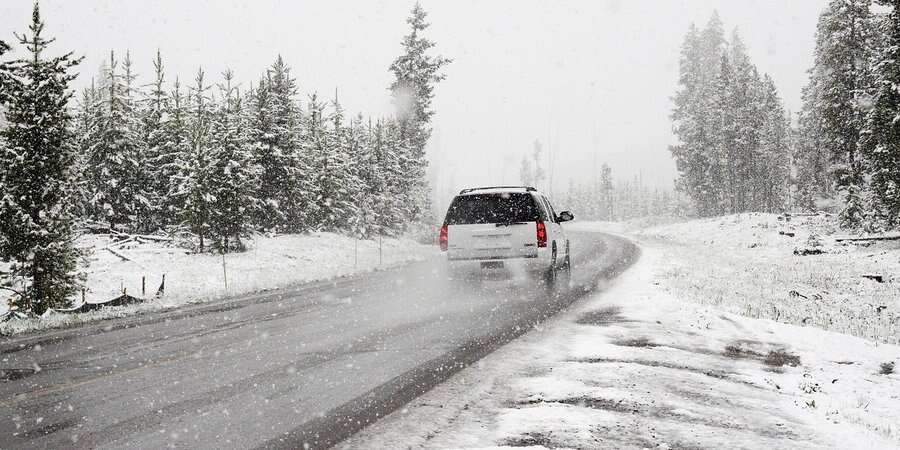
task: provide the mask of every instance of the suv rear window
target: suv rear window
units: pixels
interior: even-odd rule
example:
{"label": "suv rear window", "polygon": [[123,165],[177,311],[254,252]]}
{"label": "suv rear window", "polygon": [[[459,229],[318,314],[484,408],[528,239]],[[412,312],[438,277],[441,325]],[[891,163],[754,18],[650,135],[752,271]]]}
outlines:
{"label": "suv rear window", "polygon": [[540,220],[540,212],[532,196],[525,193],[495,193],[490,194],[475,194],[456,197],[450,205],[445,221],[446,225],[498,223],[533,222]]}

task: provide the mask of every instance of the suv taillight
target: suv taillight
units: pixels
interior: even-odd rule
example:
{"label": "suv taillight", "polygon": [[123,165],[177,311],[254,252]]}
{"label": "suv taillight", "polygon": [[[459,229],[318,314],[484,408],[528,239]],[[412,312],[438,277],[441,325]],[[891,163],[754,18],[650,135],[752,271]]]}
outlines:
{"label": "suv taillight", "polygon": [[536,229],[537,247],[547,247],[547,236],[546,227],[543,221],[536,221]]}
{"label": "suv taillight", "polygon": [[441,251],[448,251],[448,225],[444,224],[440,230],[439,239],[439,243]]}

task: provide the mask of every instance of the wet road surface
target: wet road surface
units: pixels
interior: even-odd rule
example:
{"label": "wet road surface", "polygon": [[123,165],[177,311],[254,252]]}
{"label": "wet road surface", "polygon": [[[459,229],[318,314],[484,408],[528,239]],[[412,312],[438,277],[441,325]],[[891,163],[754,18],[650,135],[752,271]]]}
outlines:
{"label": "wet road surface", "polygon": [[314,283],[169,311],[91,324],[83,327],[0,340],[0,448],[326,448],[401,406],[583,296],[587,292],[621,272],[637,258],[637,249],[623,238],[597,233],[572,233],[573,288],[566,293],[552,295],[533,282],[501,279],[481,282],[448,281],[439,258],[396,269],[327,282]]}

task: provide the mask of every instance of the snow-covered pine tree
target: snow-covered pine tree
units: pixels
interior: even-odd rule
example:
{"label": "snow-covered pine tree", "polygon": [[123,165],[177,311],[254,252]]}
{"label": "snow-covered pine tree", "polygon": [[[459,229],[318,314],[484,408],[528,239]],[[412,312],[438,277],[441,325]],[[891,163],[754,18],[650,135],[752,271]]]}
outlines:
{"label": "snow-covered pine tree", "polygon": [[343,177],[344,181],[342,201],[347,205],[344,214],[344,225],[341,227],[355,235],[359,235],[358,219],[366,207],[364,202],[370,195],[362,177],[363,171],[372,169],[366,142],[367,138],[363,124],[363,118],[360,113],[349,119],[349,124],[344,127],[344,143],[342,147],[344,151],[344,160],[345,168]]}
{"label": "snow-covered pine tree", "polygon": [[372,197],[371,211],[366,210],[366,220],[367,228],[371,230],[371,234],[383,235],[394,228],[397,215],[394,209],[397,199],[395,195],[393,180],[399,176],[399,168],[394,150],[391,146],[392,142],[389,126],[385,120],[379,118],[371,128],[369,140],[373,159],[373,179],[371,187]]}
{"label": "snow-covered pine tree", "polygon": [[881,2],[892,8],[886,23],[887,31],[884,36],[887,41],[882,47],[882,52],[877,58],[874,70],[874,100],[868,116],[864,144],[870,163],[872,196],[877,215],[875,219],[884,223],[885,227],[892,228],[900,227],[900,0],[886,0]]}
{"label": "snow-covered pine tree", "polygon": [[132,223],[135,229],[143,232],[154,231],[156,223],[153,219],[153,190],[150,184],[154,178],[152,175],[153,169],[150,164],[153,159],[148,151],[147,138],[147,133],[144,127],[141,94],[139,87],[135,84],[137,78],[130,55],[130,51],[126,51],[123,61],[123,79],[125,84],[126,124],[134,142],[133,155],[134,170],[130,177],[124,179],[128,192],[132,192],[134,196],[133,202],[134,208]]}
{"label": "snow-covered pine tree", "polygon": [[798,116],[793,158],[797,173],[796,178],[797,196],[796,205],[811,212],[815,209],[817,199],[830,197],[833,193],[833,184],[829,175],[830,157],[823,143],[822,123],[820,110],[817,106],[821,101],[821,92],[817,81],[820,77],[813,73],[815,68],[809,70],[810,75],[808,84],[802,89],[802,107]]}
{"label": "snow-covered pine tree", "polygon": [[256,179],[258,172],[253,164],[250,148],[246,140],[247,134],[244,130],[242,98],[233,83],[233,71],[227,70],[223,73],[224,83],[219,85],[220,103],[212,118],[210,138],[212,168],[210,177],[211,191],[213,199],[209,214],[210,234],[214,247],[223,252],[242,251],[246,248],[241,240],[252,230],[252,214],[257,202],[255,196]]}
{"label": "snow-covered pine tree", "polygon": [[[672,115],[677,143],[670,148],[679,172],[677,187],[691,198],[701,216],[756,210],[770,210],[775,202],[781,205],[783,199],[774,199],[772,195],[784,196],[787,191],[769,189],[768,183],[774,180],[784,181],[784,165],[770,165],[768,150],[785,151],[785,146],[777,145],[768,149],[764,148],[761,134],[768,123],[773,133],[786,131],[779,128],[785,121],[767,123],[771,115],[783,115],[783,111],[771,105],[780,102],[775,91],[770,92],[756,67],[751,61],[739,34],[735,30],[729,43],[725,41],[719,16],[715,12],[702,32],[691,26],[683,44],[680,63],[679,89],[673,99],[674,107]],[[639,184],[633,187],[639,200],[632,203],[647,212],[653,205],[653,194]],[[640,210],[628,214],[641,214]],[[781,171],[774,175],[771,170]]]}
{"label": "snow-covered pine tree", "polygon": [[161,53],[158,49],[153,61],[154,73],[153,81],[149,85],[142,101],[142,115],[144,138],[146,145],[146,160],[145,165],[146,187],[149,204],[146,228],[150,229],[162,227],[171,223],[165,211],[166,199],[168,197],[170,177],[174,174],[167,172],[166,168],[171,166],[174,160],[169,145],[169,138],[164,127],[169,109],[169,96],[165,86],[165,72]]}
{"label": "snow-covered pine tree", "polygon": [[253,149],[255,163],[261,169],[259,196],[263,203],[256,222],[264,229],[278,229],[291,232],[301,231],[309,228],[308,219],[309,210],[308,205],[310,183],[301,153],[300,132],[300,107],[296,99],[297,93],[296,81],[290,76],[290,70],[280,56],[261,79],[251,102],[250,143]]}
{"label": "snow-covered pine tree", "polygon": [[408,185],[405,170],[410,165],[405,161],[409,157],[408,142],[403,137],[402,128],[397,120],[388,119],[383,122],[383,136],[381,148],[382,168],[386,182],[384,195],[385,199],[380,216],[380,230],[383,232],[403,230],[409,222],[410,212],[415,206],[411,205],[410,193],[407,189]]}
{"label": "snow-covered pine tree", "polygon": [[730,44],[730,57],[734,77],[732,87],[732,107],[734,111],[734,146],[730,152],[730,165],[733,178],[730,183],[731,191],[728,196],[731,198],[729,212],[733,213],[751,210],[757,211],[761,209],[759,197],[761,179],[767,176],[759,169],[762,156],[759,132],[765,116],[763,105],[764,87],[756,67],[752,64],[737,30],[734,30]]}
{"label": "snow-covered pine tree", "polygon": [[832,0],[821,15],[817,27],[814,67],[811,72],[817,91],[816,101],[811,106],[821,121],[819,143],[830,158],[830,169],[835,184],[845,203],[841,216],[842,224],[851,227],[859,225],[863,217],[862,198],[865,169],[860,147],[860,134],[866,112],[859,100],[869,82],[870,73],[867,61],[868,48],[872,40],[871,0]]}
{"label": "snow-covered pine tree", "polygon": [[91,214],[91,186],[88,167],[92,142],[91,138],[95,132],[95,128],[99,122],[100,114],[101,96],[92,78],[90,87],[83,89],[81,98],[75,108],[75,133],[78,151],[73,172],[76,189],[75,216],[81,219],[89,218]]}
{"label": "snow-covered pine tree", "polygon": [[[0,184],[3,194],[0,205],[0,259],[12,262],[10,273],[4,274],[3,287],[16,292],[11,305],[25,312],[43,314],[47,309],[66,305],[70,297],[78,288],[77,266],[78,252],[74,246],[73,217],[73,167],[77,151],[68,104],[73,94],[68,85],[76,77],[68,72],[81,61],[70,53],[52,58],[45,53],[52,40],[43,36],[44,26],[37,3],[35,3],[28,33],[16,37],[27,52],[26,57],[0,65],[0,99],[6,108],[5,114],[8,125],[0,131]],[[20,285],[12,284],[15,279],[28,280]],[[3,43],[0,53],[9,48]]]}
{"label": "snow-covered pine tree", "polygon": [[335,167],[336,163],[332,151],[326,113],[324,104],[318,97],[317,93],[312,93],[307,101],[307,109],[304,119],[304,152],[310,163],[310,172],[313,177],[313,197],[315,201],[315,208],[312,223],[316,229],[331,229],[334,221],[332,207],[332,203],[337,189],[339,189],[338,182],[335,178]]}
{"label": "snow-covered pine tree", "polygon": [[435,44],[422,35],[429,25],[426,21],[427,14],[417,1],[413,8],[407,22],[410,26],[410,33],[403,38],[401,55],[393,61],[389,68],[394,77],[390,89],[396,112],[399,137],[402,142],[398,148],[405,149],[406,155],[402,155],[403,167],[403,181],[411,202],[409,206],[410,215],[407,220],[422,220],[426,214],[430,213],[429,201],[430,197],[425,178],[427,163],[425,148],[432,131],[430,123],[434,113],[432,106],[435,85],[446,77],[440,70],[452,61],[446,57],[429,55],[429,51]]}
{"label": "snow-covered pine tree", "polygon": [[350,163],[357,185],[352,187],[351,198],[354,204],[354,215],[350,219],[350,232],[355,236],[362,238],[368,238],[376,228],[372,226],[375,215],[377,198],[382,184],[374,151],[374,138],[371,118],[365,126],[362,115],[358,115],[350,122],[349,135]]}
{"label": "snow-covered pine tree", "polygon": [[195,79],[195,84],[190,88],[187,121],[187,141],[189,149],[179,163],[180,169],[177,176],[178,188],[176,195],[184,206],[181,215],[183,223],[190,231],[198,236],[200,253],[207,249],[206,242],[210,235],[211,221],[211,210],[216,199],[213,189],[213,168],[216,163],[211,150],[211,117],[214,106],[208,92],[211,87],[206,83],[204,71],[200,68]]}
{"label": "snow-covered pine tree", "polygon": [[786,115],[773,80],[769,75],[765,75],[763,83],[765,91],[763,101],[763,121],[760,131],[760,155],[755,183],[758,187],[757,209],[769,212],[777,212],[784,206],[788,192],[788,186],[790,175],[790,150],[789,121]]}
{"label": "snow-covered pine tree", "polygon": [[155,158],[153,162],[156,169],[154,183],[160,190],[160,202],[157,207],[159,219],[162,226],[171,226],[181,224],[185,206],[186,196],[180,194],[180,176],[185,161],[190,160],[191,146],[189,135],[189,98],[182,90],[180,80],[176,77],[164,108],[164,112],[161,118],[161,128],[158,133],[154,133],[152,140],[157,147],[153,152]]}
{"label": "snow-covered pine tree", "polygon": [[344,111],[336,95],[331,104],[332,108],[325,134],[325,140],[322,170],[317,173],[318,179],[319,191],[322,196],[319,202],[319,207],[324,210],[322,228],[329,231],[338,231],[344,229],[350,218],[355,216],[355,203],[351,196],[358,184],[350,159],[351,141],[350,131],[344,123]]}
{"label": "snow-covered pine tree", "polygon": [[719,113],[708,119],[710,135],[704,139],[712,145],[706,152],[708,164],[704,184],[708,190],[706,199],[709,210],[712,214],[732,213],[737,210],[738,193],[740,184],[738,173],[738,150],[739,106],[735,98],[740,92],[733,65],[725,53],[720,56],[719,71],[714,82],[714,107]]}
{"label": "snow-covered pine tree", "polygon": [[599,219],[602,220],[611,221],[615,220],[614,188],[612,170],[607,163],[603,163],[601,167],[600,182],[600,202],[601,206]]}
{"label": "snow-covered pine tree", "polygon": [[679,89],[673,100],[674,107],[672,112],[673,128],[678,142],[670,147],[680,175],[677,183],[694,201],[701,216],[715,215],[721,211],[722,177],[721,173],[722,159],[719,154],[722,147],[717,144],[717,122],[720,118],[716,103],[721,94],[716,90],[722,71],[722,58],[725,42],[722,22],[715,12],[702,31],[691,25],[682,47],[680,60]]}
{"label": "snow-covered pine tree", "polygon": [[138,215],[143,213],[143,187],[140,181],[140,166],[145,148],[139,120],[134,105],[128,80],[129,72],[123,75],[118,72],[118,62],[111,51],[109,64],[105,69],[101,90],[104,91],[98,122],[89,138],[91,143],[88,159],[88,176],[90,181],[92,213],[95,219],[108,222],[112,228],[132,228],[138,220]]}

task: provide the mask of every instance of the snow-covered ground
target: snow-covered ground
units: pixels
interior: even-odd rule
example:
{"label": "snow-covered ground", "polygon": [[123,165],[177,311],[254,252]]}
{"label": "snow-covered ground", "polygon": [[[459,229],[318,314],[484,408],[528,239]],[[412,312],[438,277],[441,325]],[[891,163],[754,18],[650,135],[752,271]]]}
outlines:
{"label": "snow-covered ground", "polygon": [[[834,216],[795,216],[788,220],[775,214],[742,214],[649,228],[636,232],[637,238],[658,245],[664,254],[658,275],[660,283],[678,298],[716,307],[747,316],[767,318],[787,323],[810,325],[894,344],[900,342],[900,241],[837,242],[835,238],[846,237],[837,227]],[[882,275],[881,283],[863,275]]]}
{"label": "snow-covered ground", "polygon": [[660,267],[666,267],[669,254],[663,245],[645,242],[642,257],[636,265],[601,292],[489,356],[343,444],[343,448],[479,448],[532,446],[543,448],[900,448],[900,375],[883,373],[900,358],[900,348],[820,329],[740,316],[694,302],[685,302],[660,284]]}
{"label": "snow-covered ground", "polygon": [[[142,277],[145,281],[147,302],[139,305],[106,308],[96,312],[74,314],[52,313],[41,319],[11,320],[0,325],[0,334],[10,334],[138,313],[142,311],[166,309],[189,303],[214,300],[228,296],[278,288],[297,283],[334,278],[398,265],[426,258],[436,250],[408,239],[383,239],[379,253],[379,241],[358,240],[333,233],[315,233],[307,235],[256,236],[248,242],[250,249],[244,253],[218,254],[190,254],[184,249],[158,242],[131,242],[118,246],[106,235],[87,235],[78,239],[78,246],[89,250],[85,300],[90,303],[107,301],[120,295],[124,290],[131,296],[142,297]],[[165,294],[159,298],[153,298],[161,284],[165,273]],[[0,315],[6,308],[5,302],[0,301]],[[113,253],[105,248],[112,246]]]}

